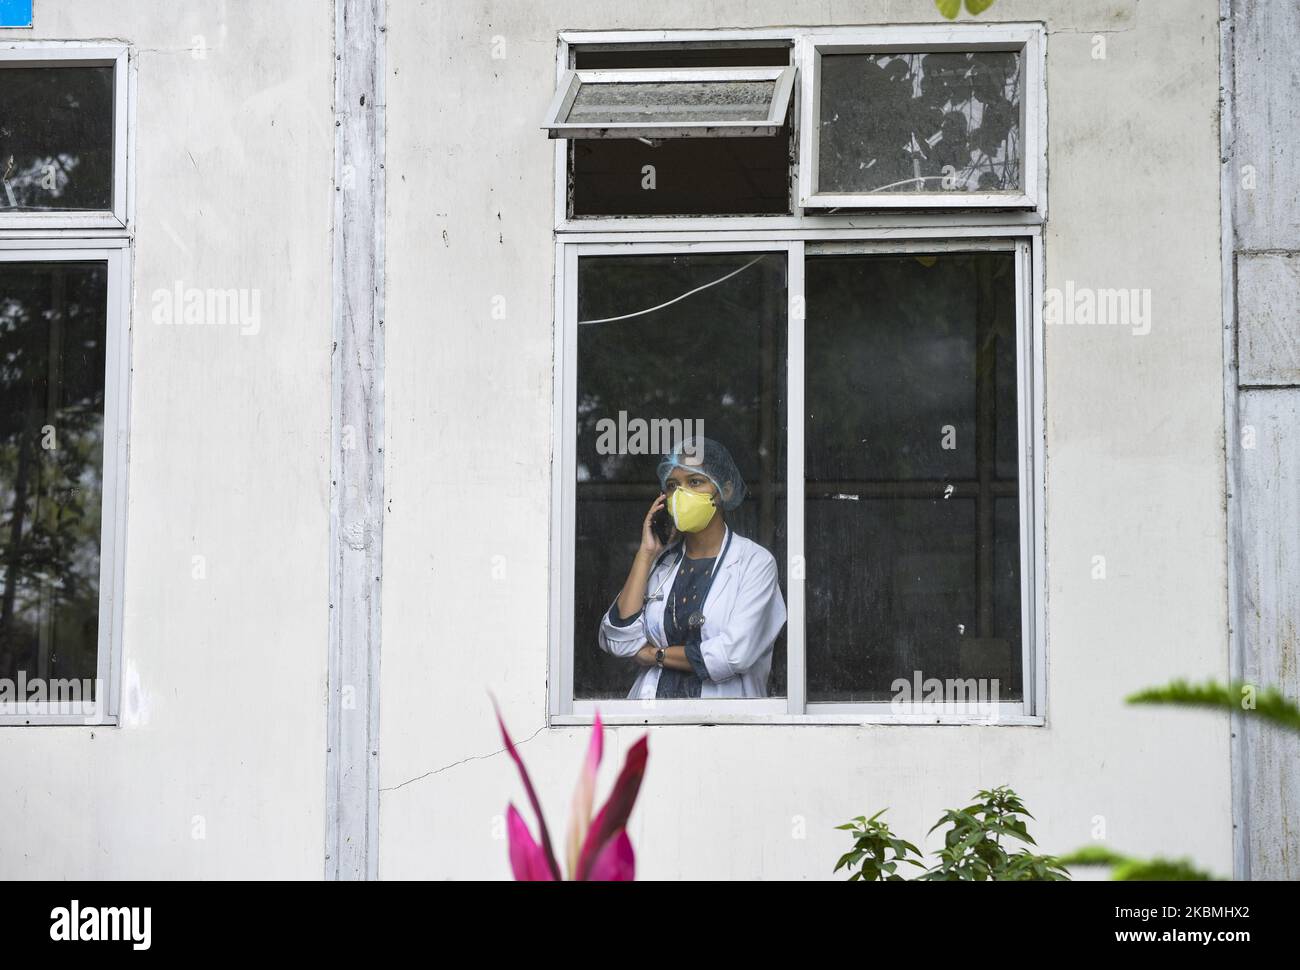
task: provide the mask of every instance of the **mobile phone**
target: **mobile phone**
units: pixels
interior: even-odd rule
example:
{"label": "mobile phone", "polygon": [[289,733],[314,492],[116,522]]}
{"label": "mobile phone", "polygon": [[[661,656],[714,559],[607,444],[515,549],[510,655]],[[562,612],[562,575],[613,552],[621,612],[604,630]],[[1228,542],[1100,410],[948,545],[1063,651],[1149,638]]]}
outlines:
{"label": "mobile phone", "polygon": [[651,528],[658,541],[667,546],[671,540],[673,531],[673,525],[671,517],[666,508],[662,508],[651,518]]}

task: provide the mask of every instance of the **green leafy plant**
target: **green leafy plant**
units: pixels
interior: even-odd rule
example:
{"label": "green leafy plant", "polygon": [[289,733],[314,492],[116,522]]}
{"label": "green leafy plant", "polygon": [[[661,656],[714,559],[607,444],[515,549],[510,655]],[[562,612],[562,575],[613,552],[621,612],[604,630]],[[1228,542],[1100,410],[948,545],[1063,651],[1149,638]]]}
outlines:
{"label": "green leafy plant", "polygon": [[1090,846],[1062,858],[1061,863],[1068,866],[1104,866],[1110,868],[1112,881],[1209,881],[1215,879],[1213,875],[1197,869],[1191,861],[1186,859],[1170,860],[1159,857],[1147,860],[1128,857],[1099,846]]}
{"label": "green leafy plant", "polygon": [[945,833],[945,845],[939,854],[939,864],[929,869],[921,879],[947,881],[1059,881],[1068,879],[1068,871],[1054,857],[1035,854],[1024,848],[1011,853],[1003,843],[1004,839],[1019,841],[1031,846],[1036,844],[1029,834],[1024,820],[1033,818],[1014,791],[1004,785],[992,790],[980,791],[976,797],[979,801],[960,810],[948,810],[930,832],[947,823],[952,827]]}
{"label": "green leafy plant", "polygon": [[1165,686],[1141,691],[1126,698],[1129,704],[1157,704],[1209,708],[1233,713],[1238,711],[1291,731],[1300,732],[1300,707],[1273,688],[1260,689],[1252,685],[1240,682],[1224,685],[1211,681],[1201,685],[1194,685],[1178,679]]}
{"label": "green leafy plant", "polygon": [[834,870],[858,868],[849,881],[903,881],[897,869],[905,863],[925,870],[917,879],[929,881],[1068,881],[1068,868],[1056,857],[1037,854],[1023,847],[1011,852],[1004,840],[1036,845],[1024,821],[1033,818],[1012,788],[1002,786],[976,793],[976,802],[961,809],[948,809],[929,832],[950,825],[936,863],[927,869],[920,860],[923,855],[913,844],[897,837],[880,818],[884,810],[867,819],[861,816],[837,828],[855,833],[855,849],[841,857]]}
{"label": "green leafy plant", "polygon": [[[951,20],[956,18],[960,12],[963,0],[935,0],[936,7],[944,17]],[[994,0],[965,0],[965,6],[968,13],[972,15],[977,15],[988,9],[992,4]]]}
{"label": "green leafy plant", "polygon": [[911,843],[897,837],[880,817],[887,810],[883,809],[870,818],[860,816],[836,828],[852,832],[855,837],[854,849],[841,857],[834,870],[859,868],[849,877],[849,881],[903,881],[904,877],[897,872],[900,863],[923,868],[920,851]]}

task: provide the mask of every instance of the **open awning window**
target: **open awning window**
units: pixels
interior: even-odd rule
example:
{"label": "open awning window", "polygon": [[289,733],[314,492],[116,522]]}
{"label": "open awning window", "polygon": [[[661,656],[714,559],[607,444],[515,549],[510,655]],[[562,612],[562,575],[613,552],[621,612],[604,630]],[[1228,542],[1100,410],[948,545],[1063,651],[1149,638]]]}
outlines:
{"label": "open awning window", "polygon": [[652,139],[736,136],[750,137],[775,135],[785,125],[796,70],[792,67],[768,67],[760,68],[706,68],[579,70],[564,73],[544,127],[552,138],[582,139],[603,138],[645,138]]}

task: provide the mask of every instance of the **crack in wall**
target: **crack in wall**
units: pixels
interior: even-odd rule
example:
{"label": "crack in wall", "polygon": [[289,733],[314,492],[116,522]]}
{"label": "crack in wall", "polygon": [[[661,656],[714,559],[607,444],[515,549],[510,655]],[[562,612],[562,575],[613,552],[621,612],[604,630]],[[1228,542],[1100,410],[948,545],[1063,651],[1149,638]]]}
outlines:
{"label": "crack in wall", "polygon": [[[468,757],[429,771],[414,777],[395,786],[379,789],[381,794],[398,790],[406,786],[471,762],[487,760],[506,753],[506,749],[503,747],[498,750],[487,754]],[[535,738],[547,728],[544,724],[526,738],[515,743],[516,750]]]}

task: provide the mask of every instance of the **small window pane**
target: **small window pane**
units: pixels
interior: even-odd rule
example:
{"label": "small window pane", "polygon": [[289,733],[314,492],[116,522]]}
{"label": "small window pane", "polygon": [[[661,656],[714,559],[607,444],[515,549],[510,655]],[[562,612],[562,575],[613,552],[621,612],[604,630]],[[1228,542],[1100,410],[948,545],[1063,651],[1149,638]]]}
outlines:
{"label": "small window pane", "polygon": [[806,262],[806,453],[807,671],[810,702],[889,702],[895,699],[895,680],[976,680],[985,700],[1013,701],[1022,699],[1019,497],[1017,439],[1015,274],[1013,253],[818,256]]}
{"label": "small window pane", "polygon": [[[794,136],[789,123],[775,135],[716,138],[679,138],[644,141],[636,139],[577,139],[569,142],[570,198],[569,213],[572,218],[625,215],[632,216],[782,215],[792,213],[791,168]],[[731,47],[693,46],[661,49],[575,49],[573,66],[579,70],[789,67],[790,47],[782,45]]]}
{"label": "small window pane", "polygon": [[565,120],[569,124],[604,124],[733,122],[740,121],[764,122],[768,118],[776,87],[776,81],[698,81],[591,83],[582,83]]}
{"label": "small window pane", "polygon": [[113,67],[0,67],[0,211],[108,210],[112,208],[114,150]]}
{"label": "small window pane", "polygon": [[[725,513],[726,525],[774,554],[784,592],[786,551],[785,473],[786,403],[786,263],[784,253],[588,256],[578,262],[577,437],[574,696],[579,699],[626,698],[638,672],[631,662],[604,653],[597,644],[600,621],[622,588],[638,547],[644,516],[660,490],[656,471],[667,434],[676,440],[689,422],[702,422],[702,434],[726,446],[746,484],[747,496],[738,509]],[[786,688],[785,628],[771,649],[765,696],[783,696]],[[612,439],[601,435],[621,422],[629,431]],[[653,421],[677,421],[677,427],[654,432]],[[723,283],[699,289],[730,275]]]}
{"label": "small window pane", "polygon": [[1018,52],[944,53],[824,53],[821,59],[818,193],[939,193],[950,192],[1017,193],[1023,188],[1023,144],[1021,118],[1023,91],[1022,57]]}
{"label": "small window pane", "polygon": [[97,669],[101,514],[104,424],[107,283],[104,263],[0,263],[0,678],[59,679],[94,681]]}

